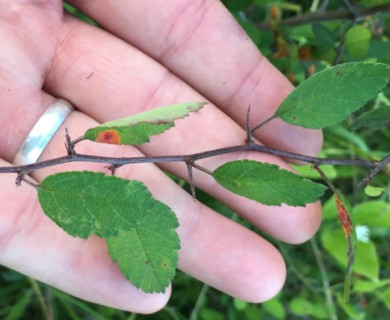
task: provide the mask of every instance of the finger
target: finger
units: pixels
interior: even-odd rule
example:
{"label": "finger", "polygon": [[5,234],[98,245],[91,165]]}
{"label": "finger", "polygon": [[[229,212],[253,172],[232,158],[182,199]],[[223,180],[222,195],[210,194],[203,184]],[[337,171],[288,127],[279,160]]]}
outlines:
{"label": "finger", "polygon": [[[108,3],[102,0],[92,1],[71,0],[70,2],[90,16],[106,29],[124,39],[151,56],[188,83],[209,100],[213,102],[244,127],[247,107],[251,105],[253,127],[271,115],[291,90],[292,86],[285,77],[262,56],[256,47],[219,0],[204,1],[200,0],[192,1],[131,1],[119,0]],[[263,143],[285,150],[312,155],[318,154],[322,144],[322,136],[320,132],[289,125],[279,120],[274,120],[255,134]]]}
{"label": "finger", "polygon": [[[19,188],[15,188],[15,177],[10,175],[0,175],[0,201],[2,205],[0,231],[0,264],[16,270],[85,300],[105,305],[119,309],[142,313],[152,313],[162,308],[168,301],[170,294],[170,287],[165,294],[147,294],[136,288],[126,281],[108,255],[105,242],[95,237],[91,237],[87,240],[70,237],[43,214],[37,201],[37,194],[33,188],[23,185]],[[0,160],[0,166],[10,165],[7,162]]]}
{"label": "finger", "polygon": [[[129,179],[134,179],[143,181],[156,198],[171,207],[178,217],[180,226],[178,230],[181,243],[181,249],[179,253],[179,268],[185,272],[218,289],[228,294],[248,301],[257,302],[268,299],[277,293],[283,284],[285,276],[285,270],[284,263],[280,255],[274,247],[253,232],[220,215],[198,202],[194,202],[191,196],[178,186],[155,166],[151,165],[140,164],[121,168],[117,170],[117,175]],[[102,145],[90,143],[82,143],[76,147],[79,152],[89,154],[103,154],[107,156],[143,156],[136,148],[118,148],[114,146],[102,149]],[[48,174],[69,169],[102,171],[107,173],[107,169],[101,164],[90,164],[80,163],[37,171],[33,176],[39,181]],[[94,121],[79,113],[74,111],[64,125],[72,132],[80,134],[87,128],[96,125]],[[63,135],[57,134],[43,154],[42,160],[64,155],[63,140]]]}
{"label": "finger", "polygon": [[[84,112],[101,122],[130,115],[151,107],[182,101],[197,101],[205,99],[164,68],[134,48],[103,31],[81,23],[69,17],[65,22],[59,50],[52,68],[46,79],[46,88],[56,95],[65,97],[72,101]],[[153,139],[152,143],[139,146],[143,152],[150,155],[187,154],[244,143],[245,131],[217,108],[210,105],[186,120],[178,121],[175,128]],[[320,209],[317,204],[309,205],[305,208],[297,207],[267,207],[232,194],[216,185],[211,176],[200,176],[194,180],[198,186],[223,201],[239,214],[263,230],[284,241],[295,243],[307,240],[317,229],[321,220]],[[260,154],[243,154],[237,155],[228,155],[218,158],[211,158],[201,162],[209,168],[214,169],[226,161],[246,156],[259,161],[274,163],[284,168],[288,168],[284,162],[274,157]],[[175,164],[163,166],[183,178],[187,175],[186,167]]]}

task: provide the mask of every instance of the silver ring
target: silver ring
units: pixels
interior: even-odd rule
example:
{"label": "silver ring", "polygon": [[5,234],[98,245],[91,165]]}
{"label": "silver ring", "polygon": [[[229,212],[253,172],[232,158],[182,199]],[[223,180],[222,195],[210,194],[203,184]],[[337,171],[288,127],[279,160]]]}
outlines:
{"label": "silver ring", "polygon": [[38,121],[32,129],[19,150],[16,154],[13,160],[13,165],[25,165],[35,163],[38,159],[59,128],[74,109],[74,108],[68,101],[59,98],[54,101],[42,115]]}

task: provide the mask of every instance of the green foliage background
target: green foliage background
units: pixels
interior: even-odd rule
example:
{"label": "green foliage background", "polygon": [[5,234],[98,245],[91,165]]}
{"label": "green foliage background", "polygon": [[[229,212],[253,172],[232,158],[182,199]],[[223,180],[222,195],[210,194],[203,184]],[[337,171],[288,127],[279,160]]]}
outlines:
{"label": "green foliage background", "polygon": [[[380,189],[379,196],[371,197],[354,186],[367,174],[365,170],[353,167],[327,167],[326,172],[336,186],[347,196],[353,207],[353,218],[355,225],[359,225],[359,231],[369,230],[369,236],[358,242],[353,288],[350,305],[342,306],[343,284],[346,264],[345,243],[333,200],[329,193],[324,200],[324,220],[320,230],[313,239],[302,245],[289,245],[270,239],[282,252],[288,267],[287,281],[283,290],[276,298],[263,304],[249,304],[225,295],[179,272],[173,283],[174,290],[169,305],[156,314],[145,316],[123,312],[85,302],[0,266],[0,319],[199,319],[203,320],[240,319],[385,319],[390,312],[390,263],[388,256],[390,249],[390,168],[386,169],[375,178],[372,184]],[[317,1],[224,0],[225,4],[261,50],[293,83],[298,84],[308,76],[336,62],[367,61],[390,63],[390,15],[379,12],[357,20],[355,25],[348,19],[303,23],[292,26],[282,26],[280,20],[309,14],[319,9],[324,2],[328,2],[326,10],[328,14],[344,7],[343,0]],[[325,130],[325,140],[322,156],[331,157],[378,159],[390,152],[390,128],[359,128],[355,131],[347,130],[353,120],[365,111],[390,106],[390,91],[381,94],[360,112],[352,116],[341,125],[331,127]],[[221,213],[245,225],[247,224],[222,204],[197,190],[198,198]],[[354,7],[360,9],[387,3],[385,0],[350,1]],[[299,169],[303,174],[313,179],[313,172],[304,167]],[[66,6],[73,13],[84,19],[83,16]],[[185,182],[178,181],[185,188],[189,189]]]}

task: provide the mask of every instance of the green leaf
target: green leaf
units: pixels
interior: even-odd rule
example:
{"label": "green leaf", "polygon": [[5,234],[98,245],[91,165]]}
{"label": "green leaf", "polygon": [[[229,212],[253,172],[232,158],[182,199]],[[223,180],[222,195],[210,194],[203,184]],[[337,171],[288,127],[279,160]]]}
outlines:
{"label": "green leaf", "polygon": [[237,298],[234,298],[233,300],[233,304],[236,310],[242,311],[243,310],[247,307],[248,303],[247,302]]}
{"label": "green leaf", "polygon": [[355,145],[356,146],[363,151],[369,152],[370,151],[366,141],[360,136],[357,134],[349,131],[343,127],[341,126],[334,126],[332,127],[327,129],[325,134],[329,137],[335,138],[339,145],[345,142],[349,145],[351,146]]}
{"label": "green leaf", "polygon": [[87,130],[84,135],[84,138],[93,141],[103,143],[115,144],[136,145],[149,142],[150,136],[160,134],[165,131],[174,126],[174,120],[180,119],[186,117],[189,113],[200,110],[206,103],[200,102],[193,102],[167,106],[151,110],[132,116],[104,123],[97,127]]}
{"label": "green leaf", "polygon": [[390,285],[390,279],[387,279],[374,282],[363,280],[361,280],[357,279],[354,283],[354,291],[359,292],[371,292],[375,291],[380,288]]}
{"label": "green leaf", "polygon": [[179,239],[177,234],[174,229],[177,227],[177,223],[168,216],[160,215],[157,217],[153,215],[149,215],[143,223],[128,231],[122,231],[115,237],[108,238],[107,241],[109,252],[114,261],[118,263],[120,269],[127,279],[129,279],[135,287],[140,288],[146,292],[164,292],[170,281],[174,277],[178,258],[177,251],[179,248]]}
{"label": "green leaf", "polygon": [[94,234],[108,239],[108,246],[110,252],[124,274],[133,284],[147,292],[162,292],[174,275],[177,261],[177,251],[179,247],[179,239],[175,230],[178,226],[177,218],[170,208],[164,204],[154,199],[142,182],[125,180],[114,176],[106,176],[101,173],[83,171],[85,172],[64,172],[49,176],[43,180],[38,189],[38,197],[44,212],[55,222],[68,233],[73,236],[84,238]]}
{"label": "green leaf", "polygon": [[[291,165],[292,168],[296,171],[302,176],[309,179],[313,179],[322,180],[322,179],[319,173],[315,170],[311,164],[307,164],[309,165]],[[332,181],[333,180],[337,177],[337,172],[334,167],[335,166],[327,165],[323,165],[322,164],[321,169],[328,179]]]}
{"label": "green leaf", "polygon": [[390,204],[384,201],[377,200],[379,201],[367,201],[360,204],[354,207],[353,212],[353,217],[356,224],[362,225],[366,225],[374,227],[390,227]]}
{"label": "green leaf", "polygon": [[281,300],[277,297],[263,303],[262,302],[262,306],[266,312],[274,317],[274,318],[279,319],[286,319],[286,313],[284,304],[280,301]]}
{"label": "green leaf", "polygon": [[82,172],[64,172],[46,177],[41,183],[38,190],[39,200],[43,209],[47,215],[68,233],[73,236],[85,238],[92,234],[104,237],[115,235],[120,230],[127,230],[133,228],[145,218],[145,212],[151,212],[156,209],[156,202],[143,184],[138,181],[130,181],[113,176],[106,176],[101,173],[86,171]]}
{"label": "green leaf", "polygon": [[390,289],[389,287],[386,291],[381,294],[382,301],[383,301],[387,309],[390,310]]}
{"label": "green leaf", "polygon": [[313,305],[309,300],[301,298],[293,298],[289,303],[289,309],[294,313],[298,315],[304,316],[308,316],[312,314],[313,310]]}
{"label": "green leaf", "polygon": [[291,124],[308,128],[319,129],[324,128],[337,123],[345,119],[353,112],[359,109],[368,101],[374,97],[388,84],[390,77],[390,66],[383,64],[355,63],[350,63],[339,65],[329,68],[317,73],[300,84],[282,103],[274,115]]}
{"label": "green leaf", "polygon": [[[354,267],[354,271],[374,281],[378,281],[379,269],[379,259],[376,250],[375,244],[371,242],[365,243],[357,241],[356,245]],[[341,230],[332,230],[328,228],[323,231],[321,235],[321,242],[326,251],[338,262],[344,267],[346,268],[348,263],[347,254],[347,244],[345,240],[345,236]]]}
{"label": "green leaf", "polygon": [[237,194],[267,205],[279,206],[283,203],[293,206],[304,206],[308,203],[316,202],[323,194],[326,189],[324,185],[315,183],[286,170],[282,169],[275,165],[249,160],[239,160],[226,163],[218,168],[213,172],[213,176],[218,183],[225,188]]}
{"label": "green leaf", "polygon": [[350,126],[349,130],[356,130],[365,127],[370,129],[374,131],[378,130],[382,128],[388,128],[390,125],[390,107],[384,107],[375,109],[362,115]]}
{"label": "green leaf", "polygon": [[329,47],[334,47],[334,46],[336,42],[336,37],[334,32],[333,32],[327,27],[323,24],[316,22],[315,21],[312,25],[312,30],[319,44],[319,45]]}
{"label": "green leaf", "polygon": [[365,187],[364,191],[367,196],[373,197],[377,197],[381,195],[385,190],[385,188],[380,187],[376,187],[369,185]]}
{"label": "green leaf", "polygon": [[4,320],[14,320],[23,319],[24,315],[28,314],[30,312],[26,309],[28,309],[29,305],[31,305],[34,299],[34,293],[35,293],[31,287],[30,289],[26,289],[21,292],[22,293],[21,297],[19,297],[13,305],[8,307],[6,313],[3,317]]}
{"label": "green leaf", "polygon": [[370,46],[371,32],[367,28],[360,25],[355,25],[346,32],[345,39],[344,43],[347,50],[351,57],[355,59],[362,59],[366,57]]}

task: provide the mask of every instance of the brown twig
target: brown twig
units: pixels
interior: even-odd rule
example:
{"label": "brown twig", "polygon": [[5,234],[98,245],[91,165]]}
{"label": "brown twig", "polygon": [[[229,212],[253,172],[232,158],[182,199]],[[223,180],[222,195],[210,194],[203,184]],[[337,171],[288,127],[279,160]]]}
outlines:
{"label": "brown twig", "polygon": [[45,168],[73,162],[81,162],[100,163],[110,165],[111,168],[116,168],[125,165],[144,163],[153,163],[158,164],[172,162],[180,162],[189,163],[194,167],[205,172],[210,173],[207,169],[200,166],[194,163],[199,160],[226,154],[247,151],[251,151],[269,154],[312,164],[316,167],[323,165],[341,165],[371,168],[370,173],[364,182],[370,181],[373,177],[376,174],[390,162],[390,155],[378,161],[373,161],[356,159],[319,158],[286,151],[258,144],[251,142],[251,143],[206,151],[187,155],[177,155],[144,157],[111,157],[81,154],[77,153],[74,149],[72,153],[65,156],[38,162],[26,165],[16,166],[10,166],[0,167],[0,173],[15,173],[22,177],[29,174],[34,171]]}
{"label": "brown twig", "polygon": [[[348,19],[349,20],[354,20],[356,16],[363,17],[371,15],[379,12],[383,14],[390,13],[390,4],[384,4],[360,9],[355,9],[353,15],[348,8],[332,11],[319,11],[312,13],[295,17],[287,18],[281,21],[281,25],[291,26],[289,27],[305,24],[316,22]],[[262,29],[268,29],[269,27],[268,22],[263,22],[257,25]]]}

